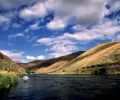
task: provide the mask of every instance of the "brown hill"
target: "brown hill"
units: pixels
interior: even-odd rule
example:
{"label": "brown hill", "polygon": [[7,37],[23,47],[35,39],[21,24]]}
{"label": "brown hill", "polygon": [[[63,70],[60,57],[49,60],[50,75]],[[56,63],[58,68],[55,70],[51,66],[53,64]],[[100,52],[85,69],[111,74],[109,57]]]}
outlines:
{"label": "brown hill", "polygon": [[83,53],[85,51],[82,51],[74,53],[68,55],[56,58],[45,60],[40,60],[34,61],[24,64],[19,64],[23,66],[23,68],[27,69],[25,70],[35,71],[37,73],[47,73],[55,71],[60,69],[61,67],[61,65],[68,63],[70,61],[75,58],[79,55]]}
{"label": "brown hill", "polygon": [[23,73],[24,71],[25,70],[18,65],[18,64],[13,61],[8,57],[5,55],[1,53],[0,54],[0,73],[6,73],[10,72],[13,73],[11,72],[16,73]]}
{"label": "brown hill", "polygon": [[120,74],[120,42],[110,42],[108,43],[104,43],[97,46],[85,52],[83,51],[78,52],[74,53],[64,56],[57,58],[50,59],[46,60],[40,60],[30,62],[26,64],[22,64],[26,70],[34,71],[35,72],[41,74],[45,73],[50,74],[94,74]]}
{"label": "brown hill", "polygon": [[63,65],[61,70],[59,70],[53,73],[62,74],[73,74],[88,73],[88,74],[96,72],[97,74],[100,70],[104,70],[104,73],[113,74],[119,74],[120,72],[120,42],[111,42],[109,43],[105,43],[97,46],[87,51],[80,55],[79,56],[68,63]]}

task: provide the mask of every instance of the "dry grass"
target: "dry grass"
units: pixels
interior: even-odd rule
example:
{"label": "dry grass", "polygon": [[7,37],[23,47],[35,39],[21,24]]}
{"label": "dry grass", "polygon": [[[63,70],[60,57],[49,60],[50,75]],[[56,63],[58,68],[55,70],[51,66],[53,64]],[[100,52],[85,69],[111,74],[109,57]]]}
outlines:
{"label": "dry grass", "polygon": [[[65,56],[57,58],[47,60],[42,62],[38,64],[38,61],[36,64],[38,65],[34,66],[28,66],[28,68],[32,68],[36,73],[44,74],[42,73],[57,74],[79,74],[83,72],[80,72],[81,69],[86,68],[90,68],[90,70],[87,69],[86,71],[83,71],[88,74],[92,73],[90,71],[92,67],[90,66],[93,66],[95,70],[96,69],[100,69],[96,67],[98,67],[98,65],[105,65],[104,68],[105,66],[106,68],[107,64],[114,63],[117,61],[113,60],[116,50],[118,50],[119,48],[120,49],[120,45],[120,42],[108,42],[110,43],[105,43],[97,46],[83,53],[84,52],[80,53],[75,53]],[[112,68],[113,68],[111,72],[107,72],[111,74],[114,69],[116,65],[112,65]],[[120,67],[119,63],[118,65],[117,63],[117,68]],[[111,67],[111,66],[107,66],[109,67]],[[113,72],[116,73],[116,72],[117,71]],[[120,55],[120,50],[119,53]]]}
{"label": "dry grass", "polygon": [[10,73],[8,72],[13,73],[24,73],[24,69],[22,68],[16,63],[9,58],[5,55],[4,56],[1,52],[0,55],[0,73]]}
{"label": "dry grass", "polygon": [[111,59],[111,55],[115,55],[114,54],[117,49],[120,49],[120,42],[115,42],[117,43],[107,43],[96,46],[96,47],[89,50],[79,56],[67,64],[66,64],[62,67],[64,68],[54,73],[63,73],[63,70],[65,70],[64,74],[65,73],[71,73],[75,71],[76,69],[80,69],[84,67],[95,65],[107,63],[111,63],[115,62],[115,61]]}

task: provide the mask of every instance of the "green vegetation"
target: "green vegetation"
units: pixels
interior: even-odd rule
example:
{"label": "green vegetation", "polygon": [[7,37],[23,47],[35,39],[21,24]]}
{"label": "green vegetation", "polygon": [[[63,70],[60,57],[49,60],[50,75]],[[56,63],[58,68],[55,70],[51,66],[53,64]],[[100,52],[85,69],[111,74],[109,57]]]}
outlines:
{"label": "green vegetation", "polygon": [[19,81],[19,80],[18,76],[11,74],[0,74],[0,89],[8,89],[13,86],[17,84]]}
{"label": "green vegetation", "polygon": [[29,74],[34,74],[35,72],[34,71],[26,70],[26,73]]}
{"label": "green vegetation", "polygon": [[92,74],[97,75],[102,75],[107,73],[106,69],[104,68],[98,68],[100,69],[94,70]]}

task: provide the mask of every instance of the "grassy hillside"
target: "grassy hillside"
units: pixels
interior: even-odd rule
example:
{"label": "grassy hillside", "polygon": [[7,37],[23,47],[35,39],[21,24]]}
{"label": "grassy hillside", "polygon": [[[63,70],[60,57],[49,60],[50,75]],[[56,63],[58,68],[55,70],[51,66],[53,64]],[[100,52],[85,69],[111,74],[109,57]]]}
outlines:
{"label": "grassy hillside", "polygon": [[[36,67],[40,65],[40,64],[44,62],[44,60],[34,60],[36,61],[32,61],[27,63],[18,63],[18,65],[19,65],[26,70],[32,70],[36,69]],[[40,67],[39,66],[39,68],[40,68]]]}
{"label": "grassy hillside", "polygon": [[113,42],[109,43],[105,43],[97,46],[91,49],[80,55],[76,58],[68,63],[64,65],[62,69],[52,73],[63,74],[87,74],[85,73],[89,74],[93,73],[97,74],[98,73],[99,75],[99,71],[104,70],[104,73],[113,74],[119,74],[120,72],[120,42],[111,43]]}
{"label": "grassy hillside", "polygon": [[22,68],[16,63],[9,58],[5,55],[1,53],[0,54],[0,73],[24,73],[24,69]]}
{"label": "grassy hillside", "polygon": [[82,51],[74,53],[64,56],[57,58],[50,59],[46,60],[39,60],[30,62],[25,64],[20,64],[27,70],[33,71],[39,74],[47,73],[52,74],[120,74],[120,42],[110,42],[108,43],[104,43],[97,46],[85,52]]}
{"label": "grassy hillside", "polygon": [[56,58],[46,60],[42,60],[38,61],[37,59],[37,61],[33,61],[25,64],[21,64],[26,70],[35,71],[37,73],[47,73],[59,70],[60,68],[61,70],[61,66],[69,62],[73,59],[77,57],[79,55],[83,53],[85,51],[82,51],[74,53],[68,55]]}

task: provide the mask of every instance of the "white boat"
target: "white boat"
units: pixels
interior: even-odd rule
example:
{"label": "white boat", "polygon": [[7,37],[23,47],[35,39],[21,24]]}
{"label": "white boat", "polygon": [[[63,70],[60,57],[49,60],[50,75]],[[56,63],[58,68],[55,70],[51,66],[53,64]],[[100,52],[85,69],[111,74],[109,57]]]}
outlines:
{"label": "white boat", "polygon": [[28,76],[24,76],[23,79],[24,81],[28,81],[29,79],[29,77]]}

